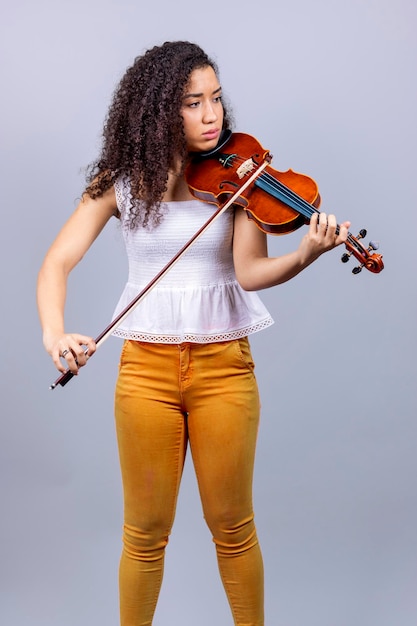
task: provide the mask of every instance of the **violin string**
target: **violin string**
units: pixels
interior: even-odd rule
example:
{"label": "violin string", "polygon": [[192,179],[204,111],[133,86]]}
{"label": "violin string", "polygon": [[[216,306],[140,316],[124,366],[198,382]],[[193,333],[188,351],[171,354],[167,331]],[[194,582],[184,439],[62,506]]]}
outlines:
{"label": "violin string", "polygon": [[[296,210],[309,219],[313,213],[319,211],[314,207],[289,188],[276,179],[271,175],[264,171],[255,182],[256,185],[261,187],[271,195],[276,196],[271,190],[275,189],[279,194],[280,196],[284,197],[284,202],[289,200],[289,206]],[[248,160],[235,154],[235,158],[243,163]],[[258,185],[259,181],[265,181],[265,185]]]}
{"label": "violin string", "polygon": [[308,218],[310,218],[314,212],[319,212],[316,208],[286,186],[269,174],[265,173],[260,176],[261,179],[266,181],[267,188],[275,189],[282,197],[291,202],[290,206],[293,205],[298,209],[301,214]]}
{"label": "violin string", "polygon": [[[276,190],[283,199],[282,201],[292,208],[299,212],[308,219],[315,213],[321,214],[319,210],[296,193],[271,175],[264,171],[255,182],[255,184],[275,197],[277,197],[272,190]],[[357,240],[349,231],[347,239],[353,246],[357,247]],[[246,162],[248,160],[238,155],[234,155],[236,160],[242,163]],[[337,225],[336,230],[336,234],[339,234],[341,226]],[[266,184],[262,184],[264,180]]]}
{"label": "violin string", "polygon": [[[290,206],[293,204],[300,213],[309,219],[314,213],[320,214],[319,210],[311,204],[282,183],[266,172],[261,174],[260,179],[264,179],[268,182],[266,186],[276,190],[280,193],[280,195],[291,202]],[[350,232],[348,234],[348,241],[354,245],[356,244],[356,240]],[[337,223],[336,234],[340,233],[340,227]]]}

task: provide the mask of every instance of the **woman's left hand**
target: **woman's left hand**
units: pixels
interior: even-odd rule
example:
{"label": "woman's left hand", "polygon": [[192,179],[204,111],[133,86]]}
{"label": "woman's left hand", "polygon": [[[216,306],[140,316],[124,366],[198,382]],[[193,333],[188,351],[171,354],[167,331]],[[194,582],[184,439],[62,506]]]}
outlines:
{"label": "woman's left hand", "polygon": [[345,242],[347,239],[350,222],[343,222],[339,227],[339,232],[337,232],[337,223],[335,215],[322,213],[314,213],[311,218],[308,231],[304,236],[300,243],[299,250],[304,261],[308,264],[316,259],[323,253],[332,249]]}

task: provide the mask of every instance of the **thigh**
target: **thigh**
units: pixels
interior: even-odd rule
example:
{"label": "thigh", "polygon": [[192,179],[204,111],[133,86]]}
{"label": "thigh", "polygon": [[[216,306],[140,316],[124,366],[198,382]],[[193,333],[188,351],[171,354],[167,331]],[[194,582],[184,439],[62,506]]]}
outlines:
{"label": "thigh", "polygon": [[177,495],[185,457],[187,442],[186,422],[179,398],[175,356],[175,346],[157,346],[128,341],[124,345],[121,357],[119,375],[116,387],[115,404],[116,427],[122,477],[125,507],[125,524],[144,527],[161,524],[168,527],[172,523]]}
{"label": "thigh", "polygon": [[202,393],[196,390],[195,396],[189,404],[188,428],[191,449],[205,515],[208,523],[217,525],[220,519],[227,520],[231,523],[237,519],[241,520],[252,515],[252,481],[260,410],[259,395],[254,370],[254,366],[247,339],[227,343],[224,350],[217,350],[212,359],[206,359],[205,367],[200,369]]}

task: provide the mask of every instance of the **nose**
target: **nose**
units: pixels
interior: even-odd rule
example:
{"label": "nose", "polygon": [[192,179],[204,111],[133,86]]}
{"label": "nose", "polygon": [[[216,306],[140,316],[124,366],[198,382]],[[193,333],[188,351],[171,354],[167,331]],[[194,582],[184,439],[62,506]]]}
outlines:
{"label": "nose", "polygon": [[218,117],[212,102],[209,102],[205,104],[203,112],[203,122],[206,123],[211,123],[216,121]]}

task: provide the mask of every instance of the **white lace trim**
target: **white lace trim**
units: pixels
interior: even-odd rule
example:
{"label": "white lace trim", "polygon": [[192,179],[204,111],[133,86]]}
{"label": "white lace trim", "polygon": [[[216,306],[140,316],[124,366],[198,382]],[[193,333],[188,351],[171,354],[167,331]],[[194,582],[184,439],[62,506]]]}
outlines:
{"label": "white lace trim", "polygon": [[113,332],[113,336],[128,340],[155,343],[177,344],[182,343],[213,343],[242,338],[271,326],[275,322],[269,317],[261,321],[248,327],[222,333],[218,333],[213,335],[185,334],[183,336],[175,335],[156,335],[134,331],[129,331],[122,329],[117,329]]}

